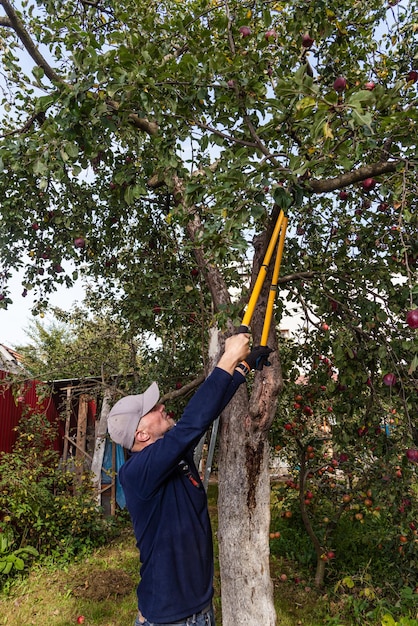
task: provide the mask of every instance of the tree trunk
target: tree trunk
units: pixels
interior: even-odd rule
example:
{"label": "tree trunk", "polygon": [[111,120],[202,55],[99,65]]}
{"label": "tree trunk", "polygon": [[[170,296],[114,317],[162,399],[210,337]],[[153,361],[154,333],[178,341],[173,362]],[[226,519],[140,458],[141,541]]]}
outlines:
{"label": "tree trunk", "polygon": [[222,597],[222,626],[233,626],[253,624],[276,625],[276,618],[273,601],[273,585],[270,577],[269,558],[270,498],[269,461],[269,449],[265,432],[253,432],[245,390],[243,388],[237,395],[228,415],[224,415],[222,421],[219,466],[219,494],[218,498],[219,518],[218,534]]}
{"label": "tree trunk", "polygon": [[[244,384],[221,416],[219,463],[219,491],[218,500],[219,518],[218,533],[222,599],[222,626],[233,626],[259,624],[274,626],[276,621],[269,561],[270,501],[269,447],[268,432],[276,412],[277,397],[282,384],[280,361],[277,351],[277,340],[274,324],[269,335],[268,345],[276,351],[271,356],[271,366],[249,376],[254,376],[251,399]],[[258,345],[261,334],[270,282],[268,275],[251,323],[253,345]],[[262,262],[270,232],[256,242],[252,283]]]}

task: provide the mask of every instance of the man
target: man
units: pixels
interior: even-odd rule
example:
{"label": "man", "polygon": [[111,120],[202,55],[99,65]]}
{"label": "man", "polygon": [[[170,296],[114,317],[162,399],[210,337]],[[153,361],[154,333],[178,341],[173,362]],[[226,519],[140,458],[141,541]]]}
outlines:
{"label": "man", "polygon": [[118,401],[109,413],[108,430],[113,440],[130,450],[132,454],[120,470],[119,475],[132,521],[141,561],[141,579],[137,589],[138,615],[134,625],[215,625],[212,605],[213,587],[213,546],[206,494],[193,460],[193,452],[200,439],[229,402],[251,368],[262,369],[271,350],[265,347],[258,347],[249,352],[249,333],[240,333],[226,339],[225,349],[217,365],[189,402],[177,424],[167,415],[164,405],[160,403],[157,383],[153,382],[143,394],[125,397]]}

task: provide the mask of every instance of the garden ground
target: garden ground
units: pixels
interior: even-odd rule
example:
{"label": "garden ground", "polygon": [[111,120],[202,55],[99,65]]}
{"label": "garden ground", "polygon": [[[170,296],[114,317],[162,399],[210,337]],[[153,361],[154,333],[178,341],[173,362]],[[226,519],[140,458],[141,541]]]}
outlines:
{"label": "garden ground", "polygon": [[[19,581],[10,587],[7,593],[0,594],[0,624],[10,626],[71,626],[80,622],[87,626],[132,626],[134,619],[136,599],[135,591],[138,575],[138,555],[131,529],[128,525],[122,531],[119,537],[80,561],[66,564],[35,567],[28,577]],[[314,588],[306,572],[297,571],[294,563],[272,555],[271,566],[278,626],[351,626],[355,623],[377,626],[392,626],[396,624],[408,626],[418,626],[418,618],[396,621],[368,620],[360,621],[352,619],[352,604],[349,617],[347,613],[347,603]],[[218,626],[222,626],[219,581],[219,572],[216,567],[215,580],[215,608]],[[209,486],[210,513],[216,530],[215,490]],[[215,539],[215,554],[217,548]]]}

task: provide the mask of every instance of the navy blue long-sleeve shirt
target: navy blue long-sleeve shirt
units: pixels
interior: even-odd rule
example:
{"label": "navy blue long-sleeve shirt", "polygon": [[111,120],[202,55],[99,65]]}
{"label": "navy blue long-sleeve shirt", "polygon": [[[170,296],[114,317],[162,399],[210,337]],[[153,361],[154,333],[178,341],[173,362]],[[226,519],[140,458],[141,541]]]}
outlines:
{"label": "navy blue long-sleeve shirt", "polygon": [[131,516],[141,562],[141,579],[137,589],[138,607],[148,621],[160,623],[174,622],[198,612],[211,602],[213,594],[213,551],[212,534],[205,491],[193,460],[194,449],[200,439],[228,403],[245,378],[238,371],[232,376],[221,368],[215,368],[189,401],[180,420],[164,436],[139,452],[134,452],[119,471],[120,481],[124,490],[128,510]]}

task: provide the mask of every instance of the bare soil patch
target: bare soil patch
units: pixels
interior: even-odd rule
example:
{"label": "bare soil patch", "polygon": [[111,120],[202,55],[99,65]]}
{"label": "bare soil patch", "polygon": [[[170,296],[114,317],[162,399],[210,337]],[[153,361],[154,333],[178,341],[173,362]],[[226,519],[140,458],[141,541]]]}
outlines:
{"label": "bare soil patch", "polygon": [[104,570],[94,570],[83,576],[82,580],[74,581],[72,592],[75,597],[99,601],[103,600],[127,595],[131,593],[136,584],[127,573],[120,569],[108,569]]}

